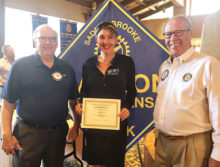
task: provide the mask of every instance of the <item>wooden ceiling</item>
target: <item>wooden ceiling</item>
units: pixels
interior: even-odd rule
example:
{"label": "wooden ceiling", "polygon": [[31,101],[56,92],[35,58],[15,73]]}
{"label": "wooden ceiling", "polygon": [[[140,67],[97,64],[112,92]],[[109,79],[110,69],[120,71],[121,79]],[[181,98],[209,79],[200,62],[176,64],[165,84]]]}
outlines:
{"label": "wooden ceiling", "polygon": [[[165,9],[170,7],[174,5],[173,4],[172,0],[118,0],[123,6],[137,18],[140,20],[147,17],[152,15],[158,12],[165,10]],[[104,0],[65,0],[67,1],[78,4],[85,7],[91,8],[91,13],[88,13],[88,15],[91,15],[92,11],[96,10],[102,4]]]}

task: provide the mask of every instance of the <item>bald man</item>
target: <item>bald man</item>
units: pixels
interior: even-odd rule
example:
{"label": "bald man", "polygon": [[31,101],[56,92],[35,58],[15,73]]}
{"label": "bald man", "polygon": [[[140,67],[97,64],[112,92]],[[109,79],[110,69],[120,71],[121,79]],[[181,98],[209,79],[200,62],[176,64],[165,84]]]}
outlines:
{"label": "bald man", "polygon": [[[78,91],[75,77],[75,73],[72,67],[66,62],[55,57],[55,52],[58,45],[58,36],[56,31],[46,24],[38,27],[35,31],[33,37],[35,46],[37,50],[36,54],[22,58],[14,63],[7,79],[2,96],[3,100],[2,115],[2,121],[3,137],[2,148],[6,154],[13,154],[13,167],[40,167],[41,161],[43,159],[43,166],[48,167],[59,167],[63,166],[65,143],[68,130],[68,126],[66,122],[66,118],[68,113],[68,103],[72,112],[75,107],[76,99],[78,96]],[[16,101],[18,101],[17,107],[16,107],[18,118],[15,124],[13,134],[11,126],[12,116],[15,106]],[[79,124],[77,124],[77,118],[75,118],[75,123],[69,134],[71,135],[70,138],[74,138],[78,134]]]}

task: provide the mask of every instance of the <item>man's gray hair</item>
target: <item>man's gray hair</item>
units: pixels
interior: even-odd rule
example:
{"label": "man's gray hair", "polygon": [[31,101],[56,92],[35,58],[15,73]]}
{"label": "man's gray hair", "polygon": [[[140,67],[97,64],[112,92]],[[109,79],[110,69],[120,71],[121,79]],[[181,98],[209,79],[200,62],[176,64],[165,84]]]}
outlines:
{"label": "man's gray hair", "polygon": [[34,30],[33,35],[33,41],[35,41],[37,37],[37,35],[39,31],[40,30],[44,27],[47,27],[54,31],[54,32],[56,35],[56,37],[58,37],[58,33],[51,27],[47,24],[44,24],[40,25]]}
{"label": "man's gray hair", "polygon": [[164,24],[162,28],[162,32],[165,33],[165,28],[168,22],[175,19],[181,19],[183,22],[184,20],[184,22],[186,26],[187,30],[191,30],[192,26],[190,21],[186,16],[179,14],[177,15],[176,15],[168,19]]}
{"label": "man's gray hair", "polygon": [[9,45],[3,45],[1,49],[4,56],[4,54],[5,54],[8,47],[12,47]]}

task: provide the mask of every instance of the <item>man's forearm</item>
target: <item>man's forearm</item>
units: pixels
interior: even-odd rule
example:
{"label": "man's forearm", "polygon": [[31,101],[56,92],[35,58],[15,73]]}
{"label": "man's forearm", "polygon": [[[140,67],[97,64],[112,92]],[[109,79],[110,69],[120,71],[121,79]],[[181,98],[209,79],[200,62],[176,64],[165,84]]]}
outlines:
{"label": "man's forearm", "polygon": [[3,137],[5,136],[12,135],[12,118],[15,106],[15,105],[10,103],[6,100],[3,100],[2,111],[1,111],[2,127],[2,131]]}
{"label": "man's forearm", "polygon": [[75,126],[79,128],[80,124],[80,121],[79,116],[75,111],[75,107],[77,103],[77,101],[75,100],[69,100],[69,106],[72,113],[74,117],[74,126]]}

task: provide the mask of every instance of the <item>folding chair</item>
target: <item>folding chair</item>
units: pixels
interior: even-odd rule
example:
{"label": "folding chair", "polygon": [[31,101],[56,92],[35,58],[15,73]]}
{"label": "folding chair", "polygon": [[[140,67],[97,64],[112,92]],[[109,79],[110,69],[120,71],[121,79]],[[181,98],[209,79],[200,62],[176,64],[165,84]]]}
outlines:
{"label": "folding chair", "polygon": [[73,143],[70,142],[66,142],[66,144],[72,144],[73,149],[73,151],[64,156],[64,160],[65,159],[71,156],[72,154],[76,160],[80,163],[81,167],[83,167],[83,164],[81,160],[77,157],[76,152],[76,147],[75,140]]}

